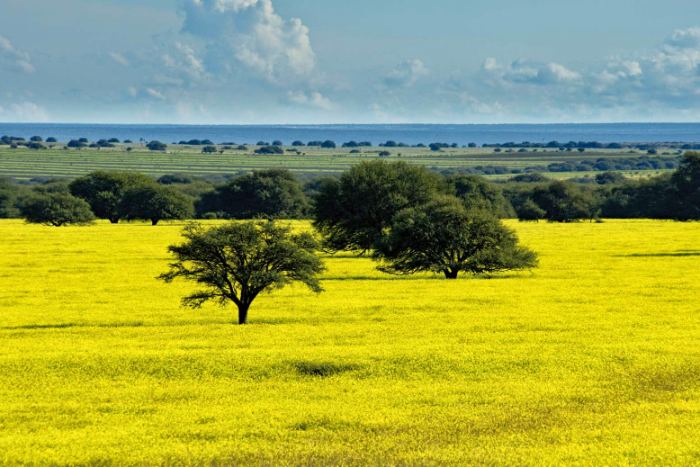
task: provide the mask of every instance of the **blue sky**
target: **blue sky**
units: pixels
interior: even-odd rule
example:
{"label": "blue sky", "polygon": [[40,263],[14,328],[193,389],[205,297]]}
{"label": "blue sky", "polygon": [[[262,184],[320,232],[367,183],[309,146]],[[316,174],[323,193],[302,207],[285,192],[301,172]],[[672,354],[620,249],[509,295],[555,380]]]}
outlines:
{"label": "blue sky", "polygon": [[564,0],[421,1],[415,0],[3,0],[0,9],[0,122],[194,123],[490,123],[661,121],[700,121],[700,2],[673,0],[589,0],[585,2]]}

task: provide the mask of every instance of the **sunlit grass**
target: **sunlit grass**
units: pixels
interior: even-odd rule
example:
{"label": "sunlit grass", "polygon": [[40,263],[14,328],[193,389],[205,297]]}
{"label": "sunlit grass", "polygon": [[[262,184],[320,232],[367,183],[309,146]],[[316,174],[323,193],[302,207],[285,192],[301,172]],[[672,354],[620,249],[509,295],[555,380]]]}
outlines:
{"label": "sunlit grass", "polygon": [[398,278],[378,273],[368,259],[344,255],[327,258],[326,292],[318,297],[298,287],[259,298],[251,307],[250,327],[235,326],[236,310],[208,306],[198,312],[178,307],[187,284],[164,285],[154,278],[167,267],[166,246],[177,241],[182,225],[101,224],[91,227],[59,229],[24,225],[20,220],[0,222],[0,465],[124,465],[147,464],[208,465],[563,465],[693,465],[700,461],[700,225],[667,222],[617,221],[563,225],[513,223],[524,243],[540,253],[542,267],[532,272],[450,281],[430,276]]}

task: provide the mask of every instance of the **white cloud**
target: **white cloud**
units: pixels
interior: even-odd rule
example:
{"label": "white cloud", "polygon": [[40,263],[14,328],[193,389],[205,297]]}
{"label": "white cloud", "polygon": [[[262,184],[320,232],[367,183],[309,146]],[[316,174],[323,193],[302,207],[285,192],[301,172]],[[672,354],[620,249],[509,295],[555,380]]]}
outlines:
{"label": "white cloud", "polygon": [[289,91],[287,94],[288,100],[294,103],[327,110],[334,110],[334,105],[329,99],[318,92],[312,92],[308,94],[303,91]]}
{"label": "white cloud", "polygon": [[684,30],[676,30],[672,36],[665,41],[665,43],[668,47],[675,48],[685,48],[696,49],[700,48],[700,28],[691,28]]}
{"label": "white cloud", "polygon": [[481,70],[492,78],[503,83],[516,84],[544,85],[567,84],[577,81],[581,79],[581,75],[577,72],[573,71],[558,63],[552,63],[546,64],[533,61],[529,59],[523,58],[516,60],[506,67],[501,65],[493,58],[485,60]]}
{"label": "white cloud", "polygon": [[401,87],[411,87],[420,79],[429,75],[429,71],[422,61],[417,59],[402,61],[389,73],[383,78],[383,84],[390,88]]}
{"label": "white cloud", "polygon": [[110,52],[109,55],[115,62],[122,65],[126,67],[130,67],[130,62],[121,54],[114,52]]}
{"label": "white cloud", "polygon": [[169,51],[163,54],[162,59],[164,65],[177,75],[196,81],[207,79],[207,73],[202,59],[198,57],[197,53],[193,47],[185,43],[175,41],[169,46]]}
{"label": "white cloud", "polygon": [[17,50],[9,40],[1,36],[0,37],[0,65],[4,63],[5,66],[11,70],[28,74],[35,73],[36,69],[32,62],[31,56],[28,52]]}
{"label": "white cloud", "polygon": [[15,103],[11,105],[9,111],[3,113],[5,120],[14,122],[37,123],[49,122],[49,116],[47,111],[42,107],[34,103],[27,101],[20,103]]}
{"label": "white cloud", "polygon": [[155,89],[151,88],[147,88],[144,90],[146,94],[156,99],[161,100],[166,100],[166,97],[162,93]]}
{"label": "white cloud", "polygon": [[308,28],[298,19],[285,20],[276,13],[270,0],[186,0],[183,9],[185,19],[182,32],[196,37],[204,42],[207,55],[207,68],[218,68],[225,72],[229,71],[232,64],[241,64],[272,83],[286,83],[309,75],[315,68],[315,54],[311,46]]}

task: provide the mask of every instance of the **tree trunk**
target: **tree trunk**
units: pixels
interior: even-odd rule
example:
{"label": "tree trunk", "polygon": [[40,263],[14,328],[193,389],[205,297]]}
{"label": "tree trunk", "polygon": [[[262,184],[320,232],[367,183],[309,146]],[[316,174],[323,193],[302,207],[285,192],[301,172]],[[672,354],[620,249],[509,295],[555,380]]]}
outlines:
{"label": "tree trunk", "polygon": [[458,270],[452,271],[454,270],[445,270],[444,272],[446,279],[448,279],[452,280],[457,279],[459,271]]}
{"label": "tree trunk", "polygon": [[156,226],[159,222],[159,219],[151,219],[152,223],[152,226]]}
{"label": "tree trunk", "polygon": [[248,313],[250,305],[248,304],[242,304],[238,306],[239,310],[239,325],[247,325],[248,323]]}
{"label": "tree trunk", "polygon": [[110,218],[110,223],[114,224],[118,224],[120,220],[119,218]]}

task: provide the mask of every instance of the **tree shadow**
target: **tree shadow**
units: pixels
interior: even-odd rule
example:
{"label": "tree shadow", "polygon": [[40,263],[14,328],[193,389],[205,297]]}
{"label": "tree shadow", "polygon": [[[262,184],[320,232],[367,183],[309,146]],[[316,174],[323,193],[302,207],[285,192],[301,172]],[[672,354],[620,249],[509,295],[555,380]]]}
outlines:
{"label": "tree shadow", "polygon": [[641,254],[617,255],[614,257],[623,258],[635,258],[658,257],[700,257],[700,250],[682,250],[675,252],[655,253]]}
{"label": "tree shadow", "polygon": [[341,277],[333,277],[323,278],[322,281],[327,281],[331,282],[340,281],[338,282],[347,281],[423,281],[427,280],[432,281],[448,281],[452,282],[456,281],[477,280],[498,280],[529,277],[529,275],[521,273],[517,274],[512,274],[488,275],[484,274],[472,275],[462,274],[456,279],[447,279],[442,275],[416,276],[363,276]]}

